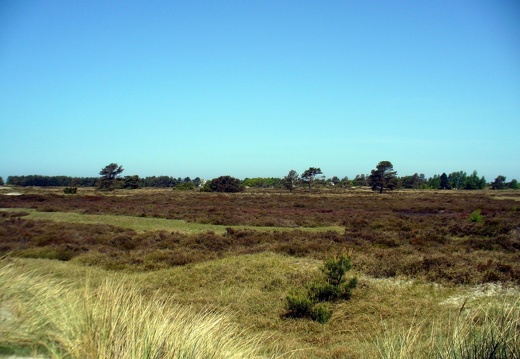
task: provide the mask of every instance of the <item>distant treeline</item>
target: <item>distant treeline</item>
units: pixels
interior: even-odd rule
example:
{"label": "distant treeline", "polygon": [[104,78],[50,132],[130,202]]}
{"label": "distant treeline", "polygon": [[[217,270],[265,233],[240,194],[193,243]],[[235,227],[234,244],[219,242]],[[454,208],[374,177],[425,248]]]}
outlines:
{"label": "distant treeline", "polygon": [[[489,186],[494,189],[520,189],[520,184],[514,179],[507,183],[505,176],[498,176],[493,182],[487,183],[485,177],[479,177],[476,171],[470,174],[463,171],[459,171],[448,174],[443,173],[426,179],[423,173],[397,177],[397,188],[408,189],[483,189]],[[167,188],[190,189],[204,185],[205,181],[197,177],[193,180],[189,177],[153,176],[141,178],[136,175],[117,178],[120,188],[142,188],[146,187],[157,188]],[[30,186],[51,186],[74,187],[96,187],[101,177],[79,177],[57,176],[27,175],[29,176],[8,176],[7,185]],[[329,178],[323,176],[315,180],[315,187],[333,187],[348,188],[369,186],[369,175],[361,174],[352,179],[345,177],[341,179],[336,176]],[[256,178],[246,178],[240,182],[244,187],[255,188],[284,188],[284,178],[271,177],[267,178],[258,177]]]}
{"label": "distant treeline", "polygon": [[99,177],[80,177],[58,176],[29,175],[28,175],[26,176],[11,176],[7,177],[6,183],[9,185],[26,186],[64,186],[87,187],[94,187],[99,179]]}
{"label": "distant treeline", "polygon": [[[6,183],[9,185],[24,186],[47,186],[70,187],[96,187],[101,177],[79,177],[57,176],[29,175],[27,176],[9,176]],[[193,183],[194,186],[199,186],[203,181],[198,177],[192,180],[188,177],[184,178],[176,178],[169,176],[152,176],[141,178],[135,175],[118,178],[121,183],[122,187],[129,183],[136,185],[135,187],[157,187],[162,188],[175,187],[181,184],[188,183]]]}

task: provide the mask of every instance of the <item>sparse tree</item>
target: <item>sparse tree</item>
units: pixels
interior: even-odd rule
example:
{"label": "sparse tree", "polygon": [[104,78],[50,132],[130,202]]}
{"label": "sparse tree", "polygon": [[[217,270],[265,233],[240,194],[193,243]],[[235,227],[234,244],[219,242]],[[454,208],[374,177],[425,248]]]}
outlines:
{"label": "sparse tree", "polygon": [[192,181],[195,186],[198,187],[201,185],[202,180],[198,177],[197,177]]}
{"label": "sparse tree", "polygon": [[140,186],[140,179],[138,175],[134,175],[130,176],[125,176],[124,181],[123,187],[125,188],[134,189],[138,189]]}
{"label": "sparse tree", "polygon": [[440,188],[443,189],[450,189],[450,187],[448,177],[446,174],[447,173],[442,173],[440,177]]}
{"label": "sparse tree", "polygon": [[98,184],[98,188],[100,189],[113,190],[118,176],[124,171],[123,167],[115,163],[111,163],[103,168],[100,172],[101,177]]}
{"label": "sparse tree", "polygon": [[3,186],[4,185],[4,181],[2,177],[0,175],[0,186]]}
{"label": "sparse tree", "polygon": [[99,174],[105,179],[110,180],[114,180],[118,176],[124,171],[123,167],[115,163],[110,163],[112,164],[108,165],[101,170]]}
{"label": "sparse tree", "polygon": [[478,189],[484,189],[486,185],[486,181],[484,176],[483,178],[483,176],[479,178],[476,170],[474,170],[472,174],[466,177],[465,186],[464,184],[464,189],[471,189],[469,190]]}
{"label": "sparse tree", "polygon": [[491,183],[491,188],[493,189],[500,190],[505,188],[506,186],[506,182],[505,184],[506,178],[507,177],[500,175]]}
{"label": "sparse tree", "polygon": [[441,188],[440,181],[440,176],[436,174],[429,178],[426,182],[427,186],[431,189],[439,189]]}
{"label": "sparse tree", "polygon": [[423,184],[424,180],[422,176],[424,176],[416,173],[410,176],[405,176],[400,178],[400,185],[402,188],[411,189],[418,189]]}
{"label": "sparse tree", "polygon": [[330,181],[332,183],[333,183],[334,186],[337,186],[340,182],[340,181],[339,177],[335,176],[333,176]]}
{"label": "sparse tree", "polygon": [[294,170],[290,170],[287,176],[284,177],[283,183],[284,187],[290,191],[292,193],[298,181],[299,177],[298,173]]}
{"label": "sparse tree", "polygon": [[381,161],[374,170],[371,171],[371,175],[369,177],[369,183],[373,191],[378,190],[381,194],[386,189],[393,190],[397,185],[397,172],[393,170],[393,164],[389,161]]}
{"label": "sparse tree", "polygon": [[304,181],[308,183],[309,188],[309,192],[313,191],[312,190],[312,186],[314,182],[316,175],[322,174],[321,168],[317,168],[311,167],[309,169],[305,170],[301,176],[301,177]]}
{"label": "sparse tree", "polygon": [[351,182],[348,177],[349,176],[346,176],[342,178],[339,184],[341,185],[339,186],[346,188],[350,186]]}
{"label": "sparse tree", "polygon": [[449,184],[451,188],[456,189],[460,189],[464,188],[464,184],[466,183],[467,175],[468,174],[464,171],[460,171],[456,172],[452,172],[448,177]]}
{"label": "sparse tree", "polygon": [[354,179],[352,182],[352,185],[355,186],[366,186],[368,185],[367,176],[364,174],[358,174]]}

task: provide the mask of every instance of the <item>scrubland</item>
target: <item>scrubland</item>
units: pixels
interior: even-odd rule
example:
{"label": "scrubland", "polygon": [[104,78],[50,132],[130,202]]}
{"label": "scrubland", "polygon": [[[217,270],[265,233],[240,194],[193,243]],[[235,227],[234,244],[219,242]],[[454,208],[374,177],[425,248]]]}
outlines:
{"label": "scrubland", "polygon": [[[145,190],[102,192],[81,189],[77,195],[64,195],[62,191],[19,188],[20,196],[0,196],[0,303],[0,355],[38,355],[60,358],[257,358],[456,358],[467,357],[520,358],[520,194],[516,191],[407,191],[379,194],[361,190],[340,192],[296,193],[259,191],[231,194]],[[324,325],[307,319],[285,318],[285,297],[293,288],[302,288],[319,275],[323,260],[342,251],[350,253],[359,282],[350,300],[334,303],[332,319]]]}

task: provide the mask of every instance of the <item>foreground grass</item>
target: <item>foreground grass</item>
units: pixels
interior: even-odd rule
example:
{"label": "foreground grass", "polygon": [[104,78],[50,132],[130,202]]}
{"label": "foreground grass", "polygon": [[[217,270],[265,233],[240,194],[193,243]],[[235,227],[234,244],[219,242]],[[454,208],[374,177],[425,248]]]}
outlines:
{"label": "foreground grass", "polygon": [[[26,348],[43,351],[49,356],[80,358],[101,357],[108,358],[183,357],[179,355],[148,354],[147,350],[163,350],[183,343],[198,342],[196,349],[212,348],[216,356],[207,356],[190,346],[194,358],[217,357],[249,357],[260,356],[302,358],[441,358],[482,357],[477,354],[466,356],[480,348],[497,348],[495,358],[516,358],[519,352],[520,312],[518,288],[498,285],[474,287],[449,287],[400,279],[373,279],[359,273],[360,283],[351,300],[333,305],[333,317],[325,326],[309,320],[284,319],[284,299],[290,289],[304,286],[318,274],[321,261],[267,253],[230,257],[179,267],[144,273],[109,272],[72,263],[30,259],[12,259],[8,265],[3,264],[0,281],[1,307],[12,316],[0,322],[0,347],[6,353]],[[129,354],[121,354],[112,343],[116,343]],[[210,344],[217,337],[218,344]]]}
{"label": "foreground grass", "polygon": [[272,357],[259,351],[259,337],[246,336],[239,326],[231,322],[224,313],[208,310],[196,311],[188,306],[179,305],[158,294],[144,297],[137,287],[111,277],[96,284],[86,281],[74,287],[23,269],[19,265],[3,263],[0,269],[0,354],[40,354],[52,358],[220,358],[247,358]]}
{"label": "foreground grass", "polygon": [[375,345],[378,349],[381,358],[401,358],[405,359],[422,358],[454,359],[459,358],[493,358],[497,359],[520,358],[520,297],[502,299],[494,298],[467,309],[464,308],[466,301],[457,313],[451,313],[447,318],[415,318],[414,325],[389,328],[382,323],[385,329],[380,337],[374,337]]}

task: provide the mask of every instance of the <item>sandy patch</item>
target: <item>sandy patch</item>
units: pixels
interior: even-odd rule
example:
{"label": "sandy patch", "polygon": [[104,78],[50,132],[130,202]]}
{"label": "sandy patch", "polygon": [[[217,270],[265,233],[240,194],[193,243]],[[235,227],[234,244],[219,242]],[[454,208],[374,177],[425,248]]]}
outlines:
{"label": "sandy patch", "polygon": [[457,306],[461,306],[468,300],[472,300],[482,298],[490,297],[515,296],[520,296],[520,288],[516,286],[512,285],[503,284],[497,283],[485,283],[487,284],[478,285],[470,288],[460,295],[452,296],[440,303],[443,304]]}

